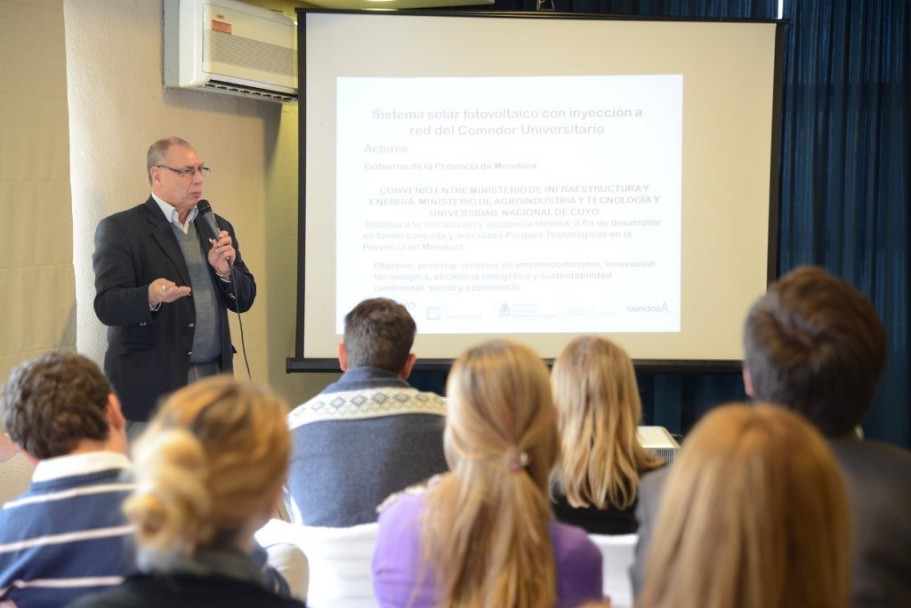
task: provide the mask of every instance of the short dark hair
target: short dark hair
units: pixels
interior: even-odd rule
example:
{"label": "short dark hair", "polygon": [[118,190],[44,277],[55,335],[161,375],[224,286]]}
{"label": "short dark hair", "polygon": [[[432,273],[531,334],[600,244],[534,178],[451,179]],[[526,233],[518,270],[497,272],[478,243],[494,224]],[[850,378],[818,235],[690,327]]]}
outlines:
{"label": "short dark hair", "polygon": [[795,269],[770,286],[769,291],[753,305],[746,320],[744,334],[745,364],[750,375],[755,398],[780,404],[797,411],[814,423],[827,436],[837,436],[848,432],[861,423],[873,404],[876,388],[886,359],[886,338],[883,326],[872,302],[852,285],[818,267],[806,266]]}
{"label": "short dark hair", "polygon": [[94,362],[81,355],[63,352],[54,352],[35,357],[13,368],[0,396],[0,406],[7,433],[25,452],[38,459],[45,459],[69,454],[83,440],[105,441],[109,436],[109,428],[106,413],[111,387],[103,373]]}
{"label": "short dark hair", "polygon": [[348,367],[353,368],[365,366],[373,366],[397,373],[403,370],[410,354],[416,331],[415,321],[404,306],[388,298],[372,298],[361,302],[345,316],[344,344]]}

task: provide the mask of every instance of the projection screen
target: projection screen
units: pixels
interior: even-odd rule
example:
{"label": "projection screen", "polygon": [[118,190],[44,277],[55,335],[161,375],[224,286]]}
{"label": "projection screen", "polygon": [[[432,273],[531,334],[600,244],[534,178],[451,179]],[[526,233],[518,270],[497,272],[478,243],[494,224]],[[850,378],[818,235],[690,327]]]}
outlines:
{"label": "projection screen", "polygon": [[622,345],[640,365],[725,366],[741,360],[741,326],[749,306],[775,274],[780,66],[778,22],[629,20],[570,14],[434,12],[355,12],[298,10],[300,69],[300,171],[297,350],[287,363],[288,371],[334,369],[345,313],[364,298],[384,296],[407,305],[419,329],[414,349],[421,362],[444,366],[469,346],[491,337],[513,337],[532,345],[545,359],[555,358],[566,343],[579,334],[604,334]]}

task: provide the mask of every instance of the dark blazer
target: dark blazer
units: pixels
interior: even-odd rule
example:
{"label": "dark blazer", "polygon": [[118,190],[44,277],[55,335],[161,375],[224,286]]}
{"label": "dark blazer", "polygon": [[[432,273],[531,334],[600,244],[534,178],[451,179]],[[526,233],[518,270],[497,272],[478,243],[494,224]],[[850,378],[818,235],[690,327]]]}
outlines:
{"label": "dark blazer", "polygon": [[656,526],[659,508],[668,472],[672,470],[673,464],[669,466],[649,473],[640,479],[635,512],[638,523],[638,539],[635,551],[634,561],[630,569],[630,575],[634,597],[641,591],[644,583],[644,577],[652,533]]}
{"label": "dark blazer", "polygon": [[[96,292],[94,307],[98,319],[108,327],[108,345],[104,365],[105,372],[121,401],[126,419],[136,421],[147,421],[160,396],[186,385],[195,324],[195,308],[192,294],[169,304],[163,303],[158,311],[149,311],[148,286],[155,279],[166,278],[179,285],[191,285],[186,263],[172,228],[154,199],[150,197],[145,203],[102,219],[96,231],[93,259]],[[245,312],[252,306],[256,292],[255,280],[244,263],[231,223],[216,215],[219,227],[231,235],[236,253],[231,283],[220,280],[210,266],[210,275],[220,304],[218,312],[221,343],[221,371],[232,371],[233,353],[227,311]],[[204,236],[206,230],[198,225],[200,246],[205,256],[210,247]]]}
{"label": "dark blazer", "polygon": [[848,436],[829,440],[831,447],[845,475],[853,515],[854,535],[852,566],[851,607],[856,608],[911,607],[911,452],[878,442],[860,440],[855,434]]}
{"label": "dark blazer", "polygon": [[[828,440],[845,477],[852,514],[853,528],[851,608],[898,608],[911,606],[911,452],[873,441],[863,441],[853,434]],[[634,562],[630,570],[634,593],[638,593],[643,586],[646,561],[667,474],[667,469],[645,475],[640,484],[637,517],[639,521],[639,538]]]}

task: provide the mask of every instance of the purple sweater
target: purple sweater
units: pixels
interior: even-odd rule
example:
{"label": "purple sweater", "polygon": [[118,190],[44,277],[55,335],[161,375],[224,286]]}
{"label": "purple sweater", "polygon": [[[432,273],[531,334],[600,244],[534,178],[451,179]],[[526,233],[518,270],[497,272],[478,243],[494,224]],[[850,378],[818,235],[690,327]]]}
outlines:
{"label": "purple sweater", "polygon": [[[378,538],[373,560],[373,584],[376,597],[382,608],[410,606],[414,608],[436,608],[439,598],[434,579],[433,565],[422,559],[421,523],[426,497],[424,493],[402,495],[380,513]],[[551,521],[550,532],[557,572],[557,608],[573,608],[586,601],[603,599],[601,552],[582,529]]]}

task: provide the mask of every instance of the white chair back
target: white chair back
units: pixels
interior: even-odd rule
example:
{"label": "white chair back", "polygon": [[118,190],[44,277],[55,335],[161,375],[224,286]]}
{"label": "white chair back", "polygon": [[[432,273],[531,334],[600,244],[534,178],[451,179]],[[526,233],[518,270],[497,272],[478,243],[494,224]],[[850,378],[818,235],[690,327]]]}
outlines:
{"label": "white chair back", "polygon": [[274,519],[256,533],[256,539],[264,545],[282,542],[295,544],[305,553],[309,567],[309,585],[306,597],[309,608],[376,608],[378,605],[374,595],[372,583],[372,560],[378,528],[378,523],[364,524],[347,528],[327,528],[302,526]]}
{"label": "white chair back", "polygon": [[633,562],[635,553],[635,548],[638,538],[638,534],[614,535],[589,534],[590,539],[598,546],[602,554],[603,582],[604,595],[611,597],[611,608],[632,608],[633,604],[632,591],[629,569]]}

